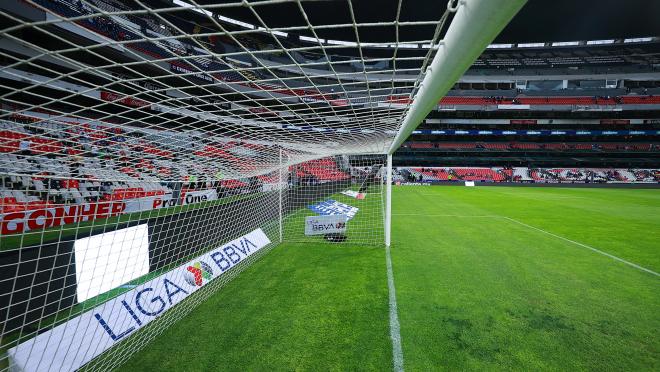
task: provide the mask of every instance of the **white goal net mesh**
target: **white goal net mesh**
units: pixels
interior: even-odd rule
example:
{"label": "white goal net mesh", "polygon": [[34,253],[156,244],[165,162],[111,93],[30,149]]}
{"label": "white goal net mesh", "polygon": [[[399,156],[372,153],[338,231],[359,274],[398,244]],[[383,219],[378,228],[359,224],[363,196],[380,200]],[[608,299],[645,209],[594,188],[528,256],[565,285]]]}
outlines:
{"label": "white goal net mesh", "polygon": [[[250,264],[281,242],[343,242],[361,244],[384,244],[384,157],[399,129],[442,34],[449,12],[441,6],[425,20],[407,18],[406,8],[416,3],[399,1],[388,20],[371,21],[355,0],[320,1],[286,0],[204,2],[192,0],[6,0],[0,6],[0,370],[102,370],[115,368]],[[347,17],[337,22],[318,22],[309,10],[318,7],[341,7]],[[296,14],[296,22],[271,25],[261,15],[280,7]],[[390,35],[387,42],[372,41],[360,36],[375,29]],[[338,29],[351,31],[351,41],[335,40],[327,35]],[[251,24],[226,15],[238,10],[250,16]]]}

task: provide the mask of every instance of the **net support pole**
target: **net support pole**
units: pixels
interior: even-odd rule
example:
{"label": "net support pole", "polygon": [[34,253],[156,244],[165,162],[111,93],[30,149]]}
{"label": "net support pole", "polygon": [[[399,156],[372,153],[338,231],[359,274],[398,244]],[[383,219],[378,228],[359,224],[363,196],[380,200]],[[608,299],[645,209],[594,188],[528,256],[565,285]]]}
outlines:
{"label": "net support pole", "polygon": [[278,186],[279,194],[279,238],[280,244],[283,240],[283,188],[284,190],[283,174],[282,147],[279,150],[279,188]]}
{"label": "net support pole", "polygon": [[391,243],[391,205],[392,195],[391,197],[392,189],[392,155],[388,153],[387,157],[386,180],[386,200],[385,223],[385,244],[389,247]]}
{"label": "net support pole", "polygon": [[415,129],[438,104],[440,100],[467,70],[479,56],[528,0],[458,0],[456,13],[444,37],[437,46],[436,55],[427,69],[424,78],[418,87],[414,100],[404,118],[401,126],[388,151],[389,155],[395,152]]}

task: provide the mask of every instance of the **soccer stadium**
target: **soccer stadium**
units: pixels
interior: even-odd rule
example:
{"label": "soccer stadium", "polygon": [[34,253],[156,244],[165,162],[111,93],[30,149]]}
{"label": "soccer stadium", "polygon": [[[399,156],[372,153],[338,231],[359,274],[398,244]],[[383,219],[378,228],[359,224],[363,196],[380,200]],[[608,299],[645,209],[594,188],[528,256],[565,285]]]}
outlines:
{"label": "soccer stadium", "polygon": [[643,0],[1,0],[0,5],[0,372],[63,371],[388,371],[529,370],[660,371],[660,23],[660,2]]}

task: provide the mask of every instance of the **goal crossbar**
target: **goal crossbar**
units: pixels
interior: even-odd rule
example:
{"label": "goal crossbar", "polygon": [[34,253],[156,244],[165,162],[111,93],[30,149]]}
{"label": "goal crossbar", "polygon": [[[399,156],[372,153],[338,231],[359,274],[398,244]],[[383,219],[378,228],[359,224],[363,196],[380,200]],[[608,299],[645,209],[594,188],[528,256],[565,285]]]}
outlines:
{"label": "goal crossbar", "polygon": [[521,8],[527,0],[459,0],[459,6],[445,36],[438,44],[436,54],[426,71],[423,80],[417,86],[413,101],[405,116],[397,134],[389,148],[388,153],[393,154],[444,96]]}

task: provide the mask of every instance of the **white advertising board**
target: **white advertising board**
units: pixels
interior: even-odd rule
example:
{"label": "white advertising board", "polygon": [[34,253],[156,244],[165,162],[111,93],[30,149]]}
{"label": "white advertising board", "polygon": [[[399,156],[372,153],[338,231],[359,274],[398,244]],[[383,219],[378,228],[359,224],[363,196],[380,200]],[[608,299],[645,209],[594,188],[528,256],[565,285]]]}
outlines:
{"label": "white advertising board", "polygon": [[311,236],[314,235],[322,235],[332,233],[345,233],[347,229],[347,216],[343,215],[328,215],[324,216],[307,216],[305,222],[305,235]]}
{"label": "white advertising board", "polygon": [[261,249],[271,242],[260,228],[249,233],[196,258],[94,308],[8,350],[12,370],[23,371],[75,371],[128,336],[163,314],[187,297]]}
{"label": "white advertising board", "polygon": [[82,302],[118,287],[123,284],[149,273],[149,250],[148,227],[147,223],[139,225],[78,239],[74,243],[76,278],[76,284],[77,302]]}
{"label": "white advertising board", "polygon": [[356,191],[350,190],[345,190],[347,191],[342,191],[341,194],[354,198],[359,199],[364,199],[364,197],[365,195]]}

